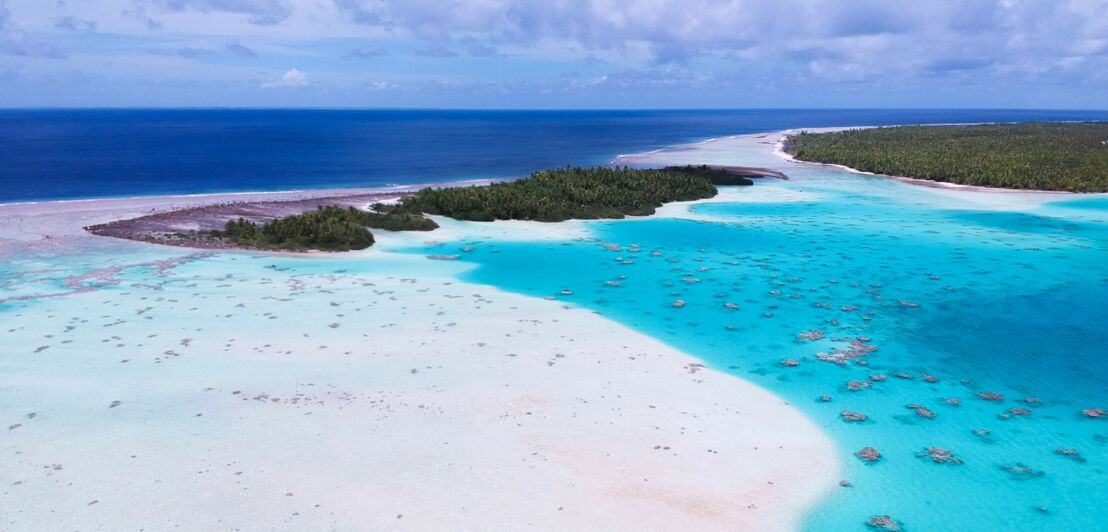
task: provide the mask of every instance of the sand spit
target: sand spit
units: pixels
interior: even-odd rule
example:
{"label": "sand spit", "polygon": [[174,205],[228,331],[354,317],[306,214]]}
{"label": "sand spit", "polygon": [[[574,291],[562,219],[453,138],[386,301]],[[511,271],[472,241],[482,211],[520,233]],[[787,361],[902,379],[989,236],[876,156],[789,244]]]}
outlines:
{"label": "sand spit", "polygon": [[[153,237],[223,229],[228,221],[241,218],[261,224],[280,218],[303,213],[321,206],[355,207],[363,210],[376,203],[396,203],[403,195],[411,193],[425,186],[441,186],[445,187],[482,185],[503,180],[481,180],[427,185],[414,185],[365,189],[332,189],[321,195],[318,191],[302,191],[263,193],[259,196],[247,194],[191,196],[203,198],[204,202],[196,206],[166,210],[155,209],[152,214],[87,226],[86,230],[93,234],[148,242]],[[221,240],[181,239],[158,239],[159,244],[205,249],[239,249],[239,247]]]}
{"label": "sand spit", "polygon": [[[333,206],[362,208],[368,204],[393,200],[399,196],[395,193],[371,193],[330,196],[304,199],[224,203],[187,208],[89,226],[87,230],[93,234],[142,241],[148,236],[199,231],[222,230],[228,221],[243,218],[260,224],[279,218],[303,213],[321,206]],[[194,240],[175,240],[161,243],[201,248],[229,248],[228,244],[216,241]]]}
{"label": "sand spit", "polygon": [[7,530],[76,529],[503,529],[790,530],[839,478],[840,465],[832,441],[798,410],[751,383],[705,368],[698,360],[591,312],[457,281],[450,275],[469,267],[462,261],[428,261],[425,257],[384,253],[388,247],[430,238],[480,240],[584,237],[586,224],[450,223],[427,235],[388,234],[372,249],[340,256],[292,257],[221,251],[166,271],[125,266],[189,253],[92,236],[82,226],[223,201],[220,197],[178,197],[0,205],[0,252],[36,269],[80,264],[90,272],[121,271],[127,278],[77,295],[0,304],[6,331],[0,339],[0,422],[6,428],[0,447],[8,459],[0,462],[0,528]]}
{"label": "sand spit", "polygon": [[[437,187],[482,185],[502,180],[473,180],[466,181],[366,188],[343,188],[256,192],[222,193],[172,196],[149,196],[0,204],[0,258],[31,252],[59,253],[84,251],[84,245],[101,240],[98,235],[141,240],[143,231],[168,233],[221,228],[227,220],[240,217],[261,221],[313,209],[319,205],[348,205],[363,208],[375,202],[387,202],[427,186]],[[97,235],[90,234],[85,228],[93,228]],[[203,242],[197,242],[195,247],[205,247]]]}

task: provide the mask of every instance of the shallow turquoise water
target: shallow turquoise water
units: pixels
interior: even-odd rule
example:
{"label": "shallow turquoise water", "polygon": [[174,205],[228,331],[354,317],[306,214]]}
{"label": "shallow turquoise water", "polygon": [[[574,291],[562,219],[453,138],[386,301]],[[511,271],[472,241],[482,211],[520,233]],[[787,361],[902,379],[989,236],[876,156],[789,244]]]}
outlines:
{"label": "shallow turquoise water", "polygon": [[[566,242],[457,242],[445,247],[474,245],[465,259],[481,264],[463,279],[590,308],[681,348],[719,369],[755,382],[789,399],[829,432],[837,442],[851,487],[840,488],[809,517],[808,531],[863,530],[869,517],[888,513],[908,530],[1086,530],[1104,526],[1100,510],[1108,499],[1108,419],[1086,417],[1081,410],[1108,406],[1108,252],[1108,204],[1094,198],[1055,202],[1024,213],[947,209],[928,190],[820,169],[826,181],[765,182],[739,193],[758,197],[774,186],[801,193],[812,201],[700,204],[692,212],[716,221],[648,219],[591,223],[595,239]],[[863,337],[878,350],[840,364],[817,359],[817,353],[852,349],[848,340]],[[932,446],[953,451],[962,464],[938,463],[917,454]],[[878,463],[864,462],[853,454],[867,445],[883,453]],[[839,412],[845,409],[868,415],[863,423],[845,422]],[[806,331],[821,331],[826,337],[812,341],[797,336]],[[850,392],[848,381],[871,381],[868,388]],[[923,405],[936,415],[924,418],[907,404]],[[980,391],[1002,394],[1002,401],[978,398]],[[1077,456],[1056,453],[1056,449],[1077,449]],[[441,247],[411,252],[444,253]]]}
{"label": "shallow turquoise water", "polygon": [[[40,298],[1,305],[7,330],[31,337],[21,329],[55,327],[72,315],[105,321],[105,328],[149,305],[176,305],[180,319],[172,327],[188,328],[195,311],[209,317],[240,312],[231,296],[288,284],[315,276],[370,273],[416,277],[449,275],[595,310],[704,359],[707,364],[773,390],[796,405],[835,438],[851,488],[839,488],[807,519],[806,528],[814,531],[865,530],[868,517],[887,513],[910,530],[1083,530],[1103,528],[1100,510],[1108,499],[1108,419],[1082,416],[1083,408],[1108,408],[1108,252],[1108,204],[1103,197],[1067,198],[1022,212],[970,210],[925,189],[828,170],[800,169],[794,182],[767,181],[735,191],[737,202],[696,205],[692,213],[714,221],[653,218],[589,223],[594,239],[563,242],[464,241],[400,250],[409,254],[445,254],[473,245],[463,259],[479,267],[458,275],[466,264],[357,253],[330,257],[277,257],[244,253],[224,253],[177,265],[167,277],[157,275],[159,264],[130,267],[103,278],[115,284],[100,286],[95,276],[74,285],[66,279],[100,268],[155,263],[189,255],[188,251],[106,240],[98,247],[73,256],[23,256],[0,264],[0,297],[38,296],[98,285],[102,298]],[[817,354],[851,349],[849,338],[878,349],[841,365],[817,359]],[[964,464],[941,464],[915,455],[931,445],[951,450]],[[878,463],[862,462],[853,453],[869,445],[883,454]],[[846,423],[839,414],[844,409],[868,415],[864,423]],[[872,374],[888,377],[853,393],[845,383],[869,381]],[[977,398],[979,391],[1003,394],[1003,402]],[[908,404],[926,406],[936,417],[921,417]],[[805,331],[822,331],[822,340],[800,339]],[[1077,449],[1077,456],[1056,454],[1056,449]],[[1025,408],[1030,415],[1012,415],[1012,408]],[[767,197],[800,201],[763,202]]]}

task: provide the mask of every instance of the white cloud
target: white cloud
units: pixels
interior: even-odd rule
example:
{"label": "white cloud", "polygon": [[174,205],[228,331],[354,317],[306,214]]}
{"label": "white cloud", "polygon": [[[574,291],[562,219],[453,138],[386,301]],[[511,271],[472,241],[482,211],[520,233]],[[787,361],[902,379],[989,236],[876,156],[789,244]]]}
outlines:
{"label": "white cloud", "polygon": [[261,83],[263,88],[298,87],[302,87],[309,84],[306,74],[293,67],[283,75],[280,80]]}
{"label": "white cloud", "polygon": [[[1103,0],[937,0],[923,3],[898,0],[561,0],[131,0],[56,3],[39,0],[4,0],[28,32],[59,31],[59,20],[88,21],[104,33],[151,35],[150,19],[164,25],[163,33],[179,36],[226,36],[287,45],[331,38],[375,38],[418,43],[416,49],[436,55],[461,47],[485,56],[499,50],[511,50],[515,57],[543,60],[575,50],[567,60],[577,61],[593,55],[622,68],[650,68],[659,64],[687,64],[709,57],[791,62],[794,67],[807,65],[813,58],[792,56],[820,51],[824,63],[837,61],[877,69],[875,75],[906,71],[927,74],[929,65],[969,59],[997,65],[1037,63],[1054,66],[1063,58],[1101,54],[1108,31],[1108,3]],[[360,47],[346,43],[336,57]]]}
{"label": "white cloud", "polygon": [[291,12],[291,7],[278,0],[153,0],[154,4],[166,10],[175,12],[196,11],[203,13],[216,12],[221,12],[245,15],[246,21],[250,24],[265,26],[279,24],[288,18]]}
{"label": "white cloud", "polygon": [[[386,76],[407,90],[426,78],[459,84],[490,83],[507,92],[532,82],[540,85],[572,72],[577,87],[637,87],[646,95],[666,79],[721,95],[737,90],[698,81],[702,75],[721,80],[744,79],[767,87],[817,95],[826,87],[853,90],[863,84],[896,94],[924,83],[964,91],[999,85],[1069,105],[1052,87],[1062,82],[1084,92],[1097,108],[1108,105],[1099,86],[1108,74],[1108,0],[1091,0],[771,0],[106,0],[86,1],[0,0],[0,59],[25,68],[60,75],[73,71],[98,80],[104,64],[118,64],[145,50],[171,50],[153,59],[168,73],[155,81],[203,79],[218,73],[226,87],[273,88],[311,86],[327,90],[371,86],[376,76]],[[228,55],[256,59],[253,66],[222,64]],[[267,70],[292,63],[311,73],[311,82],[302,70]],[[411,61],[413,55],[454,59]],[[370,62],[343,61],[339,58],[374,59]],[[991,102],[984,93],[974,101]]]}

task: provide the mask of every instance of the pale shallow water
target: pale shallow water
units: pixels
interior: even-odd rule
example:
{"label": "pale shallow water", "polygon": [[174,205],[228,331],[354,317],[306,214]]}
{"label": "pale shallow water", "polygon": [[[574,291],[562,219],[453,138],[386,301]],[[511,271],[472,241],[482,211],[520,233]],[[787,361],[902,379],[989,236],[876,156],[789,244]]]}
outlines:
{"label": "pale shallow water", "polygon": [[[591,222],[595,240],[556,242],[460,242],[434,248],[440,254],[473,244],[465,259],[482,265],[462,279],[588,308],[668,342],[706,361],[708,365],[759,384],[795,403],[837,440],[851,488],[840,488],[809,517],[807,531],[862,530],[872,515],[889,514],[908,530],[1093,530],[1104,524],[1099,510],[1108,498],[1108,419],[1083,416],[1081,410],[1108,406],[1108,319],[1108,214],[1102,197],[1060,196],[1025,212],[969,209],[947,193],[829,169],[793,167],[794,181],[761,181],[754,187],[729,191],[736,201],[695,205],[692,215],[717,222],[659,219]],[[817,353],[851,348],[846,340],[861,337],[879,349],[842,365],[817,359]],[[953,451],[962,464],[940,463],[915,456],[932,445]],[[852,454],[868,446],[883,454],[879,463],[863,462]],[[853,393],[845,383],[870,380],[871,374],[888,377]],[[839,414],[844,409],[868,415],[864,423],[847,423]],[[825,334],[821,340],[803,340],[797,335],[814,329]],[[1002,394],[1002,402],[978,398],[980,391]],[[923,405],[936,416],[920,416],[908,404]],[[1056,449],[1077,449],[1077,457],[1055,453]],[[795,358],[797,367],[780,364]]]}

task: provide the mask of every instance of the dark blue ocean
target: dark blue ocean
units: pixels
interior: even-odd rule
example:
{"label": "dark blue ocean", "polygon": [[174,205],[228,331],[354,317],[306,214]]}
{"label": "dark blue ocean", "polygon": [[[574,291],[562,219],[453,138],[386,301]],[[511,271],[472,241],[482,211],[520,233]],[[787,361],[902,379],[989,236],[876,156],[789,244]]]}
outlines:
{"label": "dark blue ocean", "polygon": [[621,153],[639,152],[712,137],[804,127],[1002,121],[1108,119],[1108,111],[953,110],[708,110],[686,111],[453,111],[431,110],[178,110],[0,110],[0,202],[121,196],[360,186],[525,176],[535,170],[564,165],[604,165]]}

